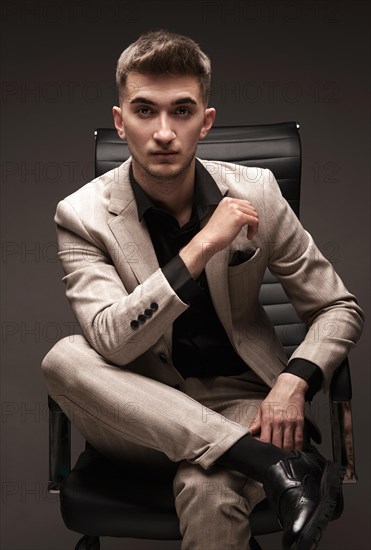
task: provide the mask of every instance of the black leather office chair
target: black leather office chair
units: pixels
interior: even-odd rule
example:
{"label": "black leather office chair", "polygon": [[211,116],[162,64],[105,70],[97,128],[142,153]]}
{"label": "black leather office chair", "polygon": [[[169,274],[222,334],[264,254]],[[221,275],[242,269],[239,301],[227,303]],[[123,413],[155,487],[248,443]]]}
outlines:
{"label": "black leather office chair", "polygon": [[[70,470],[70,422],[56,402],[49,397],[50,422],[49,477],[49,492],[60,492],[61,511],[66,527],[84,535],[76,545],[75,550],[100,549],[99,536],[165,540],[181,539],[174,503],[172,484],[174,470],[170,468],[168,473],[135,471],[132,465],[114,465],[101,455],[87,442],[74,467]],[[295,212],[299,216],[301,161],[301,147],[297,124],[292,122],[266,125],[234,127],[214,127],[205,140],[199,143],[197,156],[201,158],[235,162],[243,165],[271,168],[285,197]],[[346,467],[345,482],[356,482],[354,461],[351,406],[351,383],[347,359],[336,371],[332,381],[330,393],[330,407],[333,453],[334,460]],[[267,270],[260,294],[261,302],[271,319],[289,357],[305,335],[306,328],[299,318],[278,281]],[[126,144],[120,140],[115,129],[98,129],[96,133],[96,177],[122,163],[130,154]],[[256,507],[250,518],[253,537],[282,530],[267,500]],[[255,538],[251,542],[252,548],[260,548]],[[333,519],[342,513],[338,510]]]}

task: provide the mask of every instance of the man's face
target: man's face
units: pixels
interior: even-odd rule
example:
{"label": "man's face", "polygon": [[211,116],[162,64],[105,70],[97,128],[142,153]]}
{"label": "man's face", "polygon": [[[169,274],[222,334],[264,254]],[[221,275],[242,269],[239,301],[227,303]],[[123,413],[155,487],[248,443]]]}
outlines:
{"label": "man's face", "polygon": [[135,173],[145,178],[165,180],[172,180],[192,168],[198,142],[205,137],[211,127],[215,117],[215,109],[206,109],[202,102],[200,85],[197,77],[189,76],[149,75],[132,72],[128,76],[121,108],[113,107],[114,122],[120,137],[126,139],[132,156]]}

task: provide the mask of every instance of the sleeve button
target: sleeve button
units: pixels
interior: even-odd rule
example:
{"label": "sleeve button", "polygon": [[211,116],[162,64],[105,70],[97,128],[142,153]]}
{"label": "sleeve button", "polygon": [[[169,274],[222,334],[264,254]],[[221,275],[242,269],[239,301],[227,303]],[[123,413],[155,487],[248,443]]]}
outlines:
{"label": "sleeve button", "polygon": [[153,311],[157,311],[159,306],[158,305],[156,302],[152,302],[150,305],[150,309]]}
{"label": "sleeve button", "polygon": [[139,322],[136,320],[132,320],[130,324],[131,328],[134,330],[138,328],[139,326]]}
{"label": "sleeve button", "polygon": [[151,309],[147,308],[146,310],[145,308],[144,314],[147,318],[151,318],[153,314],[153,311]]}

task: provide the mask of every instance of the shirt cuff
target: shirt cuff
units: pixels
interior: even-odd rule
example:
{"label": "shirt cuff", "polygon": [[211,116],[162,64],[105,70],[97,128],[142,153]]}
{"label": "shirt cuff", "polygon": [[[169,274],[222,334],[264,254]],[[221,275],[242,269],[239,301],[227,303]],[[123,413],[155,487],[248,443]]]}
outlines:
{"label": "shirt cuff", "polygon": [[285,373],[290,373],[295,375],[305,380],[310,385],[306,393],[306,400],[308,401],[312,400],[315,394],[321,389],[323,380],[323,374],[320,368],[315,364],[310,361],[300,358],[294,358],[287,366],[282,372]]}
{"label": "shirt cuff", "polygon": [[202,292],[198,284],[192,277],[181,257],[176,254],[162,269],[163,273],[171,286],[178,296],[182,301],[189,304],[195,296]]}

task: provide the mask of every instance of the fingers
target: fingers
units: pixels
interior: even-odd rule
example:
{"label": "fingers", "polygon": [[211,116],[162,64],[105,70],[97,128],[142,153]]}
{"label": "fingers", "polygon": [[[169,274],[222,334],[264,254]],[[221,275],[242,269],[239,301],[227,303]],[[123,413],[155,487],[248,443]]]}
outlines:
{"label": "fingers", "polygon": [[288,424],[290,425],[286,426],[283,434],[281,447],[284,449],[289,451],[294,449],[294,437],[295,431],[296,433],[295,426],[292,424]]}
{"label": "fingers", "polygon": [[202,236],[206,242],[213,243],[216,251],[227,247],[236,237],[245,226],[247,233],[247,238],[251,239],[255,236],[258,230],[258,226],[259,220],[257,212],[250,202],[242,199],[224,197],[220,202],[211,216],[205,227],[201,230]]}
{"label": "fingers", "polygon": [[245,200],[236,199],[234,200],[239,201],[235,203],[236,208],[251,219],[251,221],[256,220],[257,223],[258,221],[258,213],[254,207],[250,202]]}
{"label": "fingers", "polygon": [[[301,415],[290,419],[280,407],[275,407],[270,403],[263,403],[261,407],[260,418],[260,435],[259,439],[264,442],[271,443],[288,451],[294,450],[302,450],[303,444],[304,418]],[[258,427],[258,424],[255,419],[250,429]],[[254,435],[259,431],[255,428],[252,435]]]}
{"label": "fingers", "polygon": [[260,426],[260,440],[264,442],[272,442],[274,435],[274,427],[272,421],[273,420],[272,415],[271,403],[267,402],[262,402],[260,409],[260,419],[261,417]]}
{"label": "fingers", "polygon": [[253,435],[257,435],[255,434],[259,433],[261,424],[261,410],[259,409],[257,414],[256,415],[249,428],[252,434]]}
{"label": "fingers", "polygon": [[304,441],[304,423],[297,425],[296,426],[294,442],[294,446],[293,448],[300,451],[303,449]]}
{"label": "fingers", "polygon": [[284,426],[279,426],[275,427],[272,431],[272,435],[271,442],[275,445],[288,451],[297,450],[302,450],[303,446],[303,431],[300,425],[297,425],[293,423],[290,423]]}
{"label": "fingers", "polygon": [[247,238],[250,240],[254,238],[258,231],[258,220],[253,220],[252,222],[248,223],[247,230]]}
{"label": "fingers", "polygon": [[257,211],[249,201],[240,201],[244,203],[240,205],[241,210],[246,217],[247,233],[247,238],[250,240],[254,238],[258,231],[259,219]]}
{"label": "fingers", "polygon": [[261,432],[260,437],[259,439],[263,442],[272,443],[273,437],[273,431],[272,427],[270,423],[264,422],[262,419],[261,428]]}
{"label": "fingers", "polygon": [[221,200],[220,206],[224,207],[229,210],[239,213],[243,214],[246,218],[246,223],[250,223],[250,224],[254,225],[258,224],[258,213],[252,204],[248,200],[240,199],[226,197]]}

